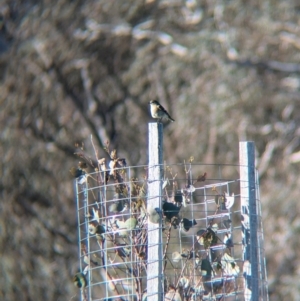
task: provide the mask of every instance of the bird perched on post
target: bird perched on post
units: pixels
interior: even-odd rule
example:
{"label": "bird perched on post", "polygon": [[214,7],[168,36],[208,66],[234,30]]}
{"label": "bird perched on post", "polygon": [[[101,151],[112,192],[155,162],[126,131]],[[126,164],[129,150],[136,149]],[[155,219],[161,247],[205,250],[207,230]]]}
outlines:
{"label": "bird perched on post", "polygon": [[151,111],[151,116],[158,119],[158,122],[162,122],[160,121],[165,117],[171,121],[173,122],[175,121],[164,108],[157,100],[152,100],[149,102]]}

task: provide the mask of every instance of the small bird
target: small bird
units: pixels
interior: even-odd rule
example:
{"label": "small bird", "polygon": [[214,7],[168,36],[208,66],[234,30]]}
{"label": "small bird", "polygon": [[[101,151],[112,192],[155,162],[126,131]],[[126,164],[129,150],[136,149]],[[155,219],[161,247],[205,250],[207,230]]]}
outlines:
{"label": "small bird", "polygon": [[152,100],[149,102],[151,111],[151,116],[158,119],[158,122],[161,122],[164,117],[165,117],[171,121],[172,122],[174,122],[175,121],[164,108],[157,100]]}

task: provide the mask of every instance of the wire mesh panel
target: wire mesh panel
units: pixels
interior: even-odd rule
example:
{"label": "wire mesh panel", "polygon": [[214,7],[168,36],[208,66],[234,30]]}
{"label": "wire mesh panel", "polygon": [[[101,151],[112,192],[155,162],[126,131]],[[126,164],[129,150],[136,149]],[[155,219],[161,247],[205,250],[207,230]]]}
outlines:
{"label": "wire mesh panel", "polygon": [[[81,276],[85,277],[86,285],[82,287],[82,300],[107,300],[111,297],[123,300],[133,300],[137,298],[141,301],[146,277],[147,227],[147,218],[145,204],[146,183],[145,179],[139,180],[134,178],[134,168],[125,168],[112,171],[83,175],[77,179],[77,203],[79,230],[80,264]],[[144,166],[139,168],[144,171]]]}
{"label": "wire mesh panel", "polygon": [[[156,223],[160,225],[162,233],[162,258],[156,258],[162,262],[162,275],[157,275],[162,281],[164,291],[161,300],[187,301],[192,300],[251,300],[251,294],[248,294],[247,277],[251,276],[247,260],[245,260],[244,230],[247,220],[241,209],[239,166],[217,165],[189,164],[163,165],[163,178],[156,180],[161,183],[160,208],[147,208],[148,171],[147,166],[117,168],[92,174],[83,174],[77,178],[76,185],[80,257],[80,272],[76,274],[81,287],[81,300],[147,300],[148,230],[149,223]],[[268,300],[264,256],[263,239],[258,183],[256,180],[256,190],[258,241],[258,260],[260,300]]]}

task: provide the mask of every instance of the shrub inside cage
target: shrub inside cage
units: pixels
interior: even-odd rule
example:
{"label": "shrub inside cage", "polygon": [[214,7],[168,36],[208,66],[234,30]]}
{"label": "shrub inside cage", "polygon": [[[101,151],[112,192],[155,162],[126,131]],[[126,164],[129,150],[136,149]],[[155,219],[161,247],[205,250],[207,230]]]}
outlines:
{"label": "shrub inside cage", "polygon": [[[198,181],[199,176],[194,175],[195,181],[193,181],[193,167],[191,163],[188,170],[185,165],[180,166],[185,176],[183,179],[174,176],[174,168],[165,170],[166,177],[162,183],[161,208],[155,208],[153,213],[147,206],[147,173],[144,167],[139,167],[146,172],[141,180],[130,176],[135,168],[125,168],[115,169],[110,181],[103,181],[105,175],[100,172],[89,175],[85,174],[77,179],[78,208],[81,271],[87,282],[82,288],[82,300],[135,300],[146,300],[147,295],[148,235],[148,223],[161,223],[163,253],[163,257],[156,259],[163,261],[163,274],[164,300],[208,300],[244,296],[244,286],[241,235],[241,213],[238,205],[239,195],[238,191],[233,191],[237,186],[237,180],[205,179]],[[176,175],[180,173],[180,167],[177,167]]]}

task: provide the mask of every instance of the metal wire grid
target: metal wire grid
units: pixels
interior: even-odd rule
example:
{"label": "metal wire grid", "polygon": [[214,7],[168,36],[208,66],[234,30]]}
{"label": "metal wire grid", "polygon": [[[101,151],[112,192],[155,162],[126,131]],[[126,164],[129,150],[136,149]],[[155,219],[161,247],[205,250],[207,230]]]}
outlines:
{"label": "metal wire grid", "polygon": [[[79,228],[80,270],[85,277],[87,285],[82,291],[82,300],[105,300],[113,295],[114,299],[124,297],[128,300],[132,300],[138,290],[142,295],[142,282],[145,282],[145,263],[142,255],[145,251],[147,246],[147,220],[146,211],[137,214],[131,205],[140,201],[144,202],[143,187],[145,181],[131,180],[131,172],[134,168],[128,168],[117,171],[122,180],[117,183],[110,183],[104,184],[105,174],[97,173],[83,176],[77,180],[77,207]],[[132,193],[134,189],[140,189],[140,195]],[[103,185],[98,185],[100,181]]]}
{"label": "metal wire grid", "polygon": [[[227,177],[237,172],[238,166],[220,165],[178,164],[165,167],[162,200],[181,207],[176,218],[169,219],[164,216],[162,225],[164,258],[157,258],[164,261],[164,282],[165,300],[176,300],[176,291],[182,300],[247,300],[244,283],[245,263],[243,259],[242,229],[239,188],[239,179],[234,180]],[[81,176],[76,182],[80,269],[86,280],[86,286],[81,289],[81,300],[146,300],[147,278],[147,225],[148,221],[147,208],[147,166],[120,168],[122,182],[111,181],[104,183],[105,175],[100,173]],[[267,300],[267,283],[264,256],[258,181],[257,184],[257,196],[259,224],[259,255],[260,285],[262,300]],[[206,180],[191,185],[199,174],[199,170],[205,171],[209,175]],[[175,202],[176,190],[184,194],[184,204]],[[184,229],[183,218],[193,223],[189,230]],[[113,211],[111,207],[119,204],[123,205]],[[118,189],[121,184],[123,188],[121,195]],[[229,205],[225,203],[229,200],[234,202]],[[132,225],[127,221],[134,219]]]}

